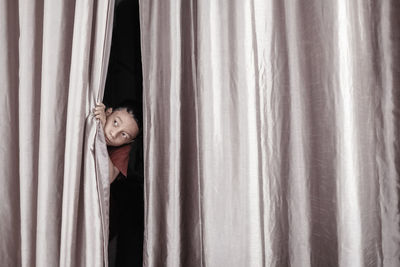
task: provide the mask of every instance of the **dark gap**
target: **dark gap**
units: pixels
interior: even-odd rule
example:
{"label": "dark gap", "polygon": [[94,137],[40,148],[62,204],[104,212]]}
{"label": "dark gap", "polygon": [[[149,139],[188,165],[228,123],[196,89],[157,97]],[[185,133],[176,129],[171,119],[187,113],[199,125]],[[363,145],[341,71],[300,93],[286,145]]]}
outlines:
{"label": "dark gap", "polygon": [[[139,134],[131,146],[127,178],[119,177],[111,184],[110,205],[110,218],[109,267],[142,266],[143,258],[144,204],[143,179],[144,175],[143,158],[143,135]],[[142,117],[142,70],[140,44],[140,34],[139,5],[138,0],[116,0],[115,5],[113,32],[110,56],[103,103],[108,107],[113,107],[125,101],[132,101],[140,112],[139,116]]]}

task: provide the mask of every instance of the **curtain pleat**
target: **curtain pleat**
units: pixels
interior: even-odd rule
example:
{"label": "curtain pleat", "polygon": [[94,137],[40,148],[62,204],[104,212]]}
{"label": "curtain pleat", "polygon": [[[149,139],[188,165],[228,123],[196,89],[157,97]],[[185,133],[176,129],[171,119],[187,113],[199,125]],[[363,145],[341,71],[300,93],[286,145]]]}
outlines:
{"label": "curtain pleat", "polygon": [[[19,171],[19,166],[18,161],[19,157],[18,148],[18,138],[13,138],[18,132],[18,91],[14,89],[19,86],[18,75],[19,60],[18,49],[18,38],[19,32],[15,25],[18,25],[18,6],[16,1],[0,1],[0,36],[1,40],[7,39],[7,42],[2,42],[0,50],[0,62],[1,66],[0,77],[0,96],[2,109],[8,112],[1,112],[0,127],[0,133],[4,140],[1,144],[2,159],[0,165],[1,178],[0,195],[3,200],[0,206],[0,216],[1,220],[0,227],[0,231],[2,238],[0,250],[2,257],[0,258],[1,264],[6,266],[5,263],[16,266],[20,265],[19,250],[19,233],[20,231],[19,222],[21,218],[19,210],[20,201],[19,192],[20,183],[18,179],[5,179],[5,177],[15,177]],[[15,235],[5,234],[11,232],[17,233]]]}
{"label": "curtain pleat", "polygon": [[277,1],[140,1],[144,105],[145,207],[144,266],[400,266],[399,195],[399,124],[400,114],[399,65],[400,37],[398,32],[400,5],[395,1]]}
{"label": "curtain pleat", "polygon": [[1,221],[0,266],[107,266],[108,220],[108,162],[105,142],[98,124],[90,114],[96,102],[102,100],[110,45],[114,1],[22,1],[0,1],[0,50],[1,86],[0,91],[3,108],[0,113],[1,133],[4,138],[0,145],[1,157],[1,203],[0,208]]}

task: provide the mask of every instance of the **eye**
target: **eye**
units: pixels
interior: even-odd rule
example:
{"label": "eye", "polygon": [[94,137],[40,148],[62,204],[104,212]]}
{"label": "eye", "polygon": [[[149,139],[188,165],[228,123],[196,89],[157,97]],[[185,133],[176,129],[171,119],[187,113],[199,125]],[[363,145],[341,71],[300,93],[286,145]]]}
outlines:
{"label": "eye", "polygon": [[118,126],[118,124],[117,120],[114,120],[114,126]]}
{"label": "eye", "polygon": [[128,136],[124,131],[122,134],[123,138],[127,139],[128,137]]}

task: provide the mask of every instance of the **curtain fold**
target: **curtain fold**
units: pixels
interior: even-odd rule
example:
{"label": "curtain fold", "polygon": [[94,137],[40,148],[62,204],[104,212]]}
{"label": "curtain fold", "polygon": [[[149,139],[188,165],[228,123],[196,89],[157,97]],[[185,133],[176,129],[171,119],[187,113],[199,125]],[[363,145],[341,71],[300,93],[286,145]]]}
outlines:
{"label": "curtain fold", "polygon": [[144,266],[400,266],[399,167],[400,91],[399,87],[400,7],[397,1],[277,1],[151,1],[140,1],[144,105],[145,211]]}
{"label": "curtain fold", "polygon": [[108,218],[108,199],[109,183],[107,178],[108,168],[106,145],[98,124],[90,114],[96,102],[102,100],[110,43],[114,1],[0,1],[0,56],[1,80],[0,97],[3,108],[0,113],[1,133],[4,139],[1,145],[0,213],[1,219],[0,266],[107,266]]}

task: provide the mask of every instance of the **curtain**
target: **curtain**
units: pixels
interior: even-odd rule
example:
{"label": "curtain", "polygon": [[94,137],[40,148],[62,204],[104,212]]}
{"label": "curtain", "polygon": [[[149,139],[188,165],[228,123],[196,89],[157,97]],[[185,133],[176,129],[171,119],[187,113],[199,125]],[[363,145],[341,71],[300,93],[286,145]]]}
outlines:
{"label": "curtain", "polygon": [[112,27],[113,1],[45,1],[26,0],[14,1],[0,0],[0,96],[2,108],[0,114],[1,155],[0,168],[0,235],[0,266],[107,266],[108,218],[108,202],[109,192],[107,151],[103,135],[98,124],[90,114],[97,101],[101,101],[104,89]]}
{"label": "curtain", "polygon": [[396,1],[322,1],[316,0],[180,1],[151,0],[140,2],[144,105],[145,211],[144,266],[400,266],[399,192],[400,154],[399,141],[400,131],[400,3]]}

